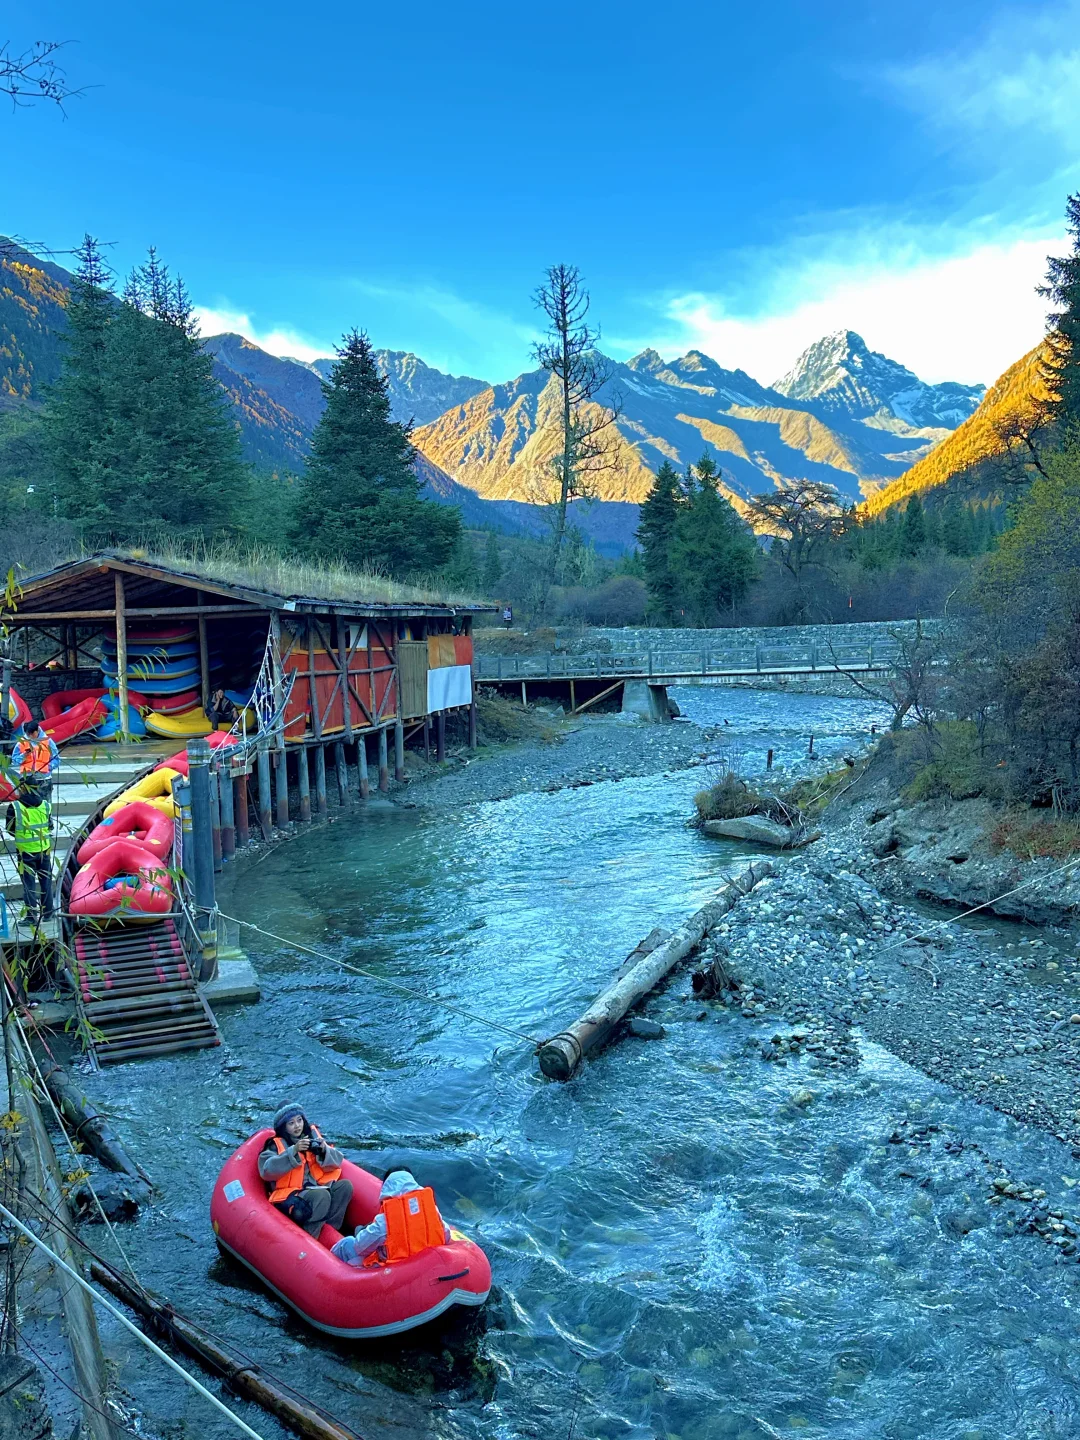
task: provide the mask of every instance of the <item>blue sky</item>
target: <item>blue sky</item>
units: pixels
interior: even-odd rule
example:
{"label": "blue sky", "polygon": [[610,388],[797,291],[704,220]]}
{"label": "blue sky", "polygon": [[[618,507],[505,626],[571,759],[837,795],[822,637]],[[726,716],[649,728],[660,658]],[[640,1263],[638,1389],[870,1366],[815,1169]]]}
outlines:
{"label": "blue sky", "polygon": [[566,259],[584,270],[607,351],[623,358],[650,344],[669,357],[694,345],[769,382],[816,336],[846,325],[929,380],[989,381],[1040,337],[1043,305],[1032,293],[1049,249],[1060,248],[1065,194],[1080,187],[1080,0],[1016,6],[958,0],[705,3],[609,0],[550,6],[433,3],[284,5],[275,0],[161,7],[116,0],[94,10],[67,0],[17,0],[5,6],[4,35],[17,48],[37,38],[69,39],[68,74],[87,89],[63,117],[43,107],[0,115],[5,144],[0,229],[65,250],[87,230],[110,242],[115,268],[126,270],[151,242],[185,278],[210,330],[238,328],[277,353],[325,354],[346,327],[366,327],[376,344],[413,350],[438,367],[498,381],[527,368],[537,319],[530,297],[546,265]]}

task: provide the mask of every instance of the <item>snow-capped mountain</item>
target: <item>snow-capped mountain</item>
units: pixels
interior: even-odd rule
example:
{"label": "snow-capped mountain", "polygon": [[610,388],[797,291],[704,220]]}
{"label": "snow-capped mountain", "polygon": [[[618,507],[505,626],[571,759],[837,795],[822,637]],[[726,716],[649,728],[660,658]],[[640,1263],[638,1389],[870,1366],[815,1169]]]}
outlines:
{"label": "snow-capped mountain", "polygon": [[818,340],[803,353],[791,371],[771,387],[790,399],[814,402],[825,411],[841,413],[858,420],[894,419],[914,428],[954,429],[973,413],[985,392],[985,386],[946,382],[934,385],[924,382],[904,366],[882,354],[870,350],[861,336],[850,330],[842,330]]}

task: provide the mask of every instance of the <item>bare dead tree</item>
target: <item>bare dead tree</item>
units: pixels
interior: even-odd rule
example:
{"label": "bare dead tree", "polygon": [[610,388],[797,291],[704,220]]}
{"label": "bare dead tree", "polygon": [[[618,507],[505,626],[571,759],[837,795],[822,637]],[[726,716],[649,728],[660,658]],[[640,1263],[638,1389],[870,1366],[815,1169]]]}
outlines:
{"label": "bare dead tree", "polygon": [[888,632],[898,647],[889,675],[879,682],[868,682],[841,665],[831,639],[827,643],[836,667],[861,693],[891,708],[890,730],[899,731],[910,713],[928,733],[932,734],[942,676],[940,668],[944,655],[944,639],[938,632],[927,632],[920,618],[916,618],[914,634],[896,628]]}
{"label": "bare dead tree", "polygon": [[546,338],[534,346],[534,355],[540,366],[554,377],[559,386],[561,447],[550,463],[554,500],[551,506],[552,539],[547,582],[549,587],[554,584],[567,527],[567,507],[573,499],[589,498],[597,473],[612,464],[610,431],[620,413],[618,398],[609,396],[609,404],[600,405],[595,398],[611,378],[611,365],[596,349],[601,333],[587,322],[591,300],[577,267],[560,264],[549,268],[533,299],[549,320]]}
{"label": "bare dead tree", "polygon": [[68,83],[66,73],[57,63],[57,55],[66,42],[50,41],[36,41],[22,53],[16,53],[9,42],[0,43],[0,93],[9,97],[13,108],[26,107],[42,101],[53,103],[63,110],[65,101],[83,94]]}

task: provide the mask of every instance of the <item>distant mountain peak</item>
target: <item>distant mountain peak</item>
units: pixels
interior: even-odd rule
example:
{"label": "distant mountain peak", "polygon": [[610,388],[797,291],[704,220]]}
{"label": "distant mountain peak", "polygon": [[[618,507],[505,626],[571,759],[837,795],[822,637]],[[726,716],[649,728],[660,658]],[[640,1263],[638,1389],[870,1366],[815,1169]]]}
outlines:
{"label": "distant mountain peak", "polygon": [[931,385],[919,379],[911,370],[881,353],[871,350],[861,335],[851,329],[840,329],[809,345],[786,375],[775,382],[771,388],[790,399],[816,403],[822,410],[862,420],[883,415],[919,429],[954,429],[974,411],[985,392],[985,385],[968,386],[952,382]]}
{"label": "distant mountain peak", "polygon": [[633,371],[645,371],[653,373],[663,369],[666,363],[658,352],[652,347],[648,347],[627,361],[627,368]]}

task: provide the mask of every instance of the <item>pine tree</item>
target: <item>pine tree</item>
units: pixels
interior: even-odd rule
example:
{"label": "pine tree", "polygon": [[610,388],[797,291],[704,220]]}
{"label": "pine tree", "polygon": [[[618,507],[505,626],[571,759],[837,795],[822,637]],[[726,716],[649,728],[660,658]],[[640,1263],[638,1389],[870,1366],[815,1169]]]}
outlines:
{"label": "pine tree", "polygon": [[109,513],[112,498],[108,483],[107,336],[117,303],[110,289],[111,275],[95,238],[87,234],[77,252],[78,265],[71,288],[67,333],[62,337],[65,348],[61,376],[49,394],[45,417],[47,446],[54,477],[54,490],[57,512],[70,518]]}
{"label": "pine tree", "polygon": [[212,373],[212,360],[202,350],[189,299],[181,281],[172,279],[152,249],[147,264],[131,273],[120,301],[106,287],[107,276],[89,236],[84,245],[74,302],[70,309],[71,336],[61,378],[50,400],[48,417],[59,512],[78,523],[84,537],[96,543],[215,535],[239,527],[251,474],[241,460],[238,434],[227,413],[225,398]]}
{"label": "pine tree", "polygon": [[678,606],[679,583],[672,564],[672,551],[679,512],[685,501],[679,476],[669,462],[664,461],[658,471],[646,499],[641,503],[636,537],[642,549],[644,578],[649,595],[650,610],[661,623],[670,623],[675,617]]}
{"label": "pine tree", "polygon": [[672,565],[679,582],[680,598],[700,625],[710,625],[724,612],[733,608],[744,597],[758,570],[759,551],[751,529],[718,493],[719,471],[707,454],[688,475],[689,499],[677,517],[671,553]]}
{"label": "pine tree", "polygon": [[304,553],[402,573],[441,569],[453,554],[461,528],[458,510],[420,499],[420,481],[414,469],[410,427],[391,420],[386,380],[379,372],[368,336],[354,330],[345,336],[328,383],[322,384],[327,406],[314,433],[311,455],[299,484],[291,534],[295,545]]}
{"label": "pine tree", "polygon": [[899,552],[907,558],[917,557],[926,547],[928,537],[925,512],[921,499],[918,495],[913,495],[909,500],[905,510],[899,538]]}
{"label": "pine tree", "polygon": [[1055,416],[1071,425],[1080,424],[1080,192],[1068,197],[1066,208],[1067,230],[1072,240],[1071,252],[1064,257],[1049,257],[1046,284],[1038,291],[1057,307],[1048,317],[1047,345],[1049,356],[1043,371]]}
{"label": "pine tree", "polygon": [[494,532],[489,532],[486,544],[482,582],[482,587],[485,595],[492,598],[496,595],[502,574],[498,543]]}

